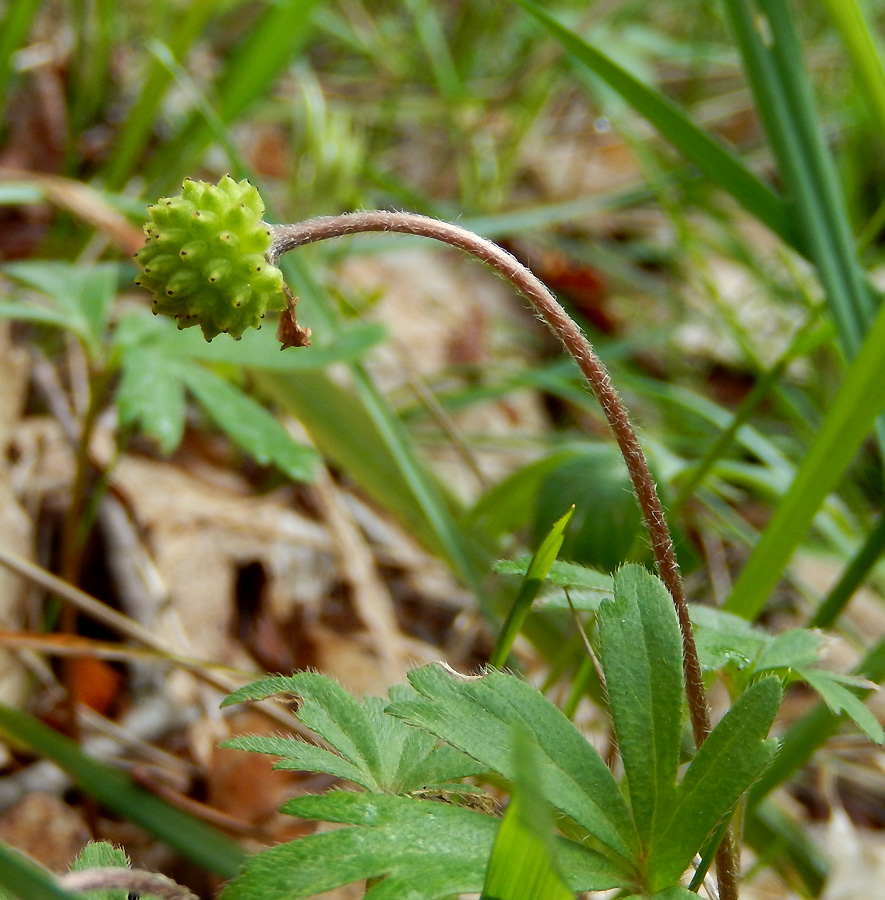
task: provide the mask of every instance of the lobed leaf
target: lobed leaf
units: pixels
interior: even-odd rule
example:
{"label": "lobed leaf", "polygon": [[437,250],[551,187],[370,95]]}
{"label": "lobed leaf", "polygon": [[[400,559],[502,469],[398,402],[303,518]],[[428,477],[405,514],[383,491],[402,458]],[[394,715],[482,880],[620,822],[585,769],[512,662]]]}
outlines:
{"label": "lobed leaf", "polygon": [[627,565],[614,575],[614,600],[605,602],[599,607],[600,659],[604,672],[610,707],[629,791],[632,814],[641,843],[647,847],[672,809],[679,759],[685,705],[681,633],[671,597],[660,580],[639,565]]}
{"label": "lobed leaf", "polygon": [[648,864],[654,887],[661,889],[671,884],[681,876],[707,838],[730,812],[738,800],[773,758],[777,749],[777,741],[766,738],[782,697],[780,682],[775,678],[765,678],[748,689],[715,728],[700,748],[676,790],[668,821],[663,819],[657,824]]}
{"label": "lobed leaf", "polygon": [[[123,850],[106,841],[90,841],[80,852],[70,867],[71,872],[97,868],[129,868],[129,859]],[[129,892],[124,890],[89,891],[90,900],[129,900]]]}
{"label": "lobed leaf", "polygon": [[262,465],[274,464],[292,479],[298,481],[309,481],[313,479],[318,457],[314,450],[296,442],[280,423],[262,406],[231,384],[198,365],[182,360],[177,365],[179,376],[218,426],[240,447]]}
{"label": "lobed leaf", "polygon": [[116,402],[122,426],[138,426],[146,434],[154,438],[164,453],[170,453],[179,447],[184,431],[186,409],[184,385],[177,369],[171,364],[167,354],[154,347],[133,347],[121,355],[122,365],[122,375],[116,394]]}
{"label": "lobed leaf", "polygon": [[408,677],[420,698],[394,702],[387,708],[391,713],[435,735],[495,771],[512,780],[516,775],[511,750],[513,726],[523,729],[536,747],[540,761],[542,791],[549,803],[572,818],[620,858],[620,865],[630,867],[637,848],[636,835],[629,811],[612,774],[599,755],[568,719],[548,700],[533,687],[510,675],[494,672],[481,677],[469,678],[450,673],[437,664],[412,670]]}
{"label": "lobed leaf", "polygon": [[[451,747],[437,745],[437,739],[385,713],[385,701],[367,696],[361,703],[330,678],[317,673],[303,672],[288,676],[273,676],[243,687],[224,700],[223,706],[250,700],[258,700],[281,694],[291,694],[299,698],[300,703],[295,716],[338,752],[332,752],[300,740],[278,736],[240,736],[226,742],[223,746],[279,756],[283,759],[274,768],[322,772],[346,779],[371,791],[404,794],[437,787],[441,784],[486,771],[485,767]],[[391,689],[391,697],[410,697],[415,693],[402,686]]]}
{"label": "lobed leaf", "polygon": [[[282,811],[301,817],[355,826],[308,836],[257,854],[247,862],[238,878],[224,890],[221,900],[298,900],[366,878],[383,879],[367,891],[366,900],[433,900],[481,890],[499,819],[459,806],[398,796],[335,791],[323,796],[296,798],[285,805]],[[570,886],[578,885],[577,889],[602,890],[623,884],[621,873],[603,855],[561,838],[555,842],[557,858],[563,870],[571,873]]]}
{"label": "lobed leaf", "polygon": [[[116,295],[120,267],[113,263],[101,263],[89,266],[80,266],[60,261],[40,260],[7,264],[3,268],[4,274],[53,299],[60,315],[54,322],[51,316],[42,317],[43,313],[33,313],[33,320],[62,325],[71,329],[82,339],[92,353],[97,353],[104,339],[111,307]],[[33,310],[39,310],[37,306],[23,305]]]}
{"label": "lobed leaf", "polygon": [[797,674],[818,692],[832,713],[838,715],[845,712],[871,740],[879,744],[885,743],[885,731],[876,717],[866,705],[846,685],[868,689],[873,686],[870,682],[837,673],[819,669],[797,669]]}

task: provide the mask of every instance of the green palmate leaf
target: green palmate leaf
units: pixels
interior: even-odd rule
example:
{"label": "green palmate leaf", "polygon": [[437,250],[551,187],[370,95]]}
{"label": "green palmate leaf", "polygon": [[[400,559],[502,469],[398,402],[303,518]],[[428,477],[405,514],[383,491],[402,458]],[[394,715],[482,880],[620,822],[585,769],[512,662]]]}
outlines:
{"label": "green palmate leaf", "polygon": [[5,302],[0,307],[0,318],[50,325],[76,330],[76,323],[66,312],[29,303],[13,302]]}
{"label": "green palmate leaf", "polygon": [[[331,752],[298,740],[280,737],[245,736],[232,739],[222,746],[265,753],[282,757],[275,768],[323,772],[346,779],[374,792],[406,793],[434,788],[443,783],[485,771],[484,767],[450,747],[438,747],[435,738],[384,713],[385,701],[367,696],[361,703],[334,681],[316,673],[305,672],[289,676],[275,676],[241,688],[224,701],[224,705],[265,698],[283,693],[296,695],[301,702],[296,714],[301,722],[325,740],[337,752]],[[414,695],[407,687],[391,689],[391,697],[400,698]]]}
{"label": "green palmate leaf", "polygon": [[[105,841],[90,841],[81,851],[70,867],[71,871],[80,871],[93,868],[129,868],[129,860],[124,851]],[[128,900],[130,892],[123,890],[106,890],[104,891],[89,891],[90,900]]]}
{"label": "green palmate leaf", "polygon": [[706,672],[718,670],[732,663],[740,670],[750,665],[770,640],[770,636],[746,620],[712,607],[692,604],[690,610],[697,650],[702,669]]}
{"label": "green palmate leaf", "polygon": [[793,669],[814,664],[819,661],[822,647],[825,638],[821,633],[805,629],[791,629],[769,639],[754,662],[753,669],[758,674],[785,669]]}
{"label": "green palmate leaf", "polygon": [[[64,325],[76,333],[93,352],[98,352],[105,335],[110,308],[116,295],[119,273],[119,265],[106,263],[89,266],[79,266],[64,262],[42,261],[11,263],[4,266],[4,272],[12,278],[51,298],[55,303],[60,316],[54,323],[48,318],[41,319],[51,324]],[[35,314],[33,321],[40,321],[39,314]]]}
{"label": "green palmate leaf", "polygon": [[328,743],[366,779],[372,782],[371,790],[380,790],[378,783],[381,776],[381,752],[368,710],[341,686],[326,676],[311,672],[303,672],[288,676],[274,676],[251,684],[239,689],[224,700],[222,706],[227,706],[247,700],[258,700],[281,694],[291,694],[299,699],[298,719]]}
{"label": "green palmate leaf", "polygon": [[514,761],[517,777],[511,799],[496,837],[481,900],[573,900],[573,895],[563,882],[555,865],[553,844],[554,822],[538,782],[538,765],[533,745],[519,730],[515,730],[513,743]]}
{"label": "green palmate leaf", "polygon": [[855,678],[824,670],[803,668],[797,670],[797,674],[811,685],[820,695],[830,710],[837,715],[844,713],[849,716],[870,739],[879,744],[885,743],[885,732],[876,717],[856,694],[851,691],[849,687],[869,689],[875,685],[863,679]]}
{"label": "green palmate leaf", "polygon": [[[546,577],[550,583],[559,586],[592,590],[608,596],[613,595],[613,581],[612,576],[595,569],[578,564],[560,560],[555,560],[550,567]],[[499,560],[494,565],[494,571],[504,574],[518,574],[523,576],[527,573],[532,560],[531,556],[524,556],[514,560]]]}
{"label": "green palmate leaf", "polygon": [[618,863],[628,872],[632,867],[637,847],[635,830],[627,806],[610,771],[598,754],[568,719],[536,689],[509,675],[494,672],[482,677],[459,676],[437,665],[431,665],[409,672],[409,680],[420,696],[415,699],[396,700],[388,709],[391,713],[435,735],[495,771],[511,779],[516,777],[510,745],[513,726],[521,727],[537,748],[543,794],[548,802],[582,826],[619,858]]}
{"label": "green palmate leaf", "polygon": [[21,900],[81,900],[82,895],[66,891],[56,881],[53,875],[26,856],[3,842],[0,842],[0,900],[11,898],[21,898]]}
{"label": "green palmate leaf", "polygon": [[805,535],[819,507],[827,495],[836,485],[863,441],[870,432],[885,402],[885,369],[881,362],[885,355],[885,306],[869,331],[859,352],[847,370],[841,386],[803,459],[787,492],[780,502],[724,606],[725,610],[751,620],[758,615],[793,554]]}
{"label": "green palmate leaf", "polygon": [[[253,856],[235,881],[223,892],[221,900],[299,900],[364,878],[383,879],[367,891],[366,900],[432,900],[481,890],[499,819],[460,806],[405,797],[335,791],[324,796],[298,798],[287,803],[282,811],[296,816],[354,826],[303,838]],[[605,858],[571,841],[559,839],[554,843],[557,861],[563,871],[569,871],[572,889],[604,889],[622,884],[620,873]]]}
{"label": "green palmate leaf", "polygon": [[164,453],[170,453],[179,447],[184,431],[186,407],[184,385],[178,369],[171,362],[167,353],[155,347],[135,347],[126,351],[121,357],[122,375],[116,394],[116,402],[122,426],[137,426],[146,434],[154,438]]}
{"label": "green palmate leaf", "polygon": [[704,843],[774,756],[778,742],[766,738],[782,697],[780,682],[774,678],[765,678],[748,689],[716,727],[698,751],[676,791],[668,817],[657,822],[648,864],[650,886],[661,891],[680,877]]}
{"label": "green palmate leaf", "polygon": [[683,679],[681,632],[670,595],[660,581],[640,565],[628,565],[619,570],[614,576],[614,600],[602,604],[599,609],[600,659],[604,671],[611,712],[628,786],[632,813],[641,842],[647,847],[655,834],[659,833],[672,808],[679,758],[685,702]]}
{"label": "green palmate leaf", "polygon": [[564,533],[574,511],[574,505],[564,515],[555,522],[531,560],[522,583],[499,634],[488,663],[494,667],[500,667],[505,664],[513,644],[563,543]]}
{"label": "green palmate leaf", "polygon": [[335,777],[350,781],[369,790],[379,791],[377,782],[364,771],[340,755],[300,740],[278,736],[245,735],[230,739],[219,745],[225,748],[261,753],[282,757],[273,768],[330,774]]}
{"label": "green palmate leaf", "polygon": [[318,459],[316,452],[296,442],[276,419],[263,407],[226,381],[197,365],[182,361],[177,364],[179,376],[215,422],[235,443],[263,465],[274,464],[295,481],[309,481],[313,479]]}

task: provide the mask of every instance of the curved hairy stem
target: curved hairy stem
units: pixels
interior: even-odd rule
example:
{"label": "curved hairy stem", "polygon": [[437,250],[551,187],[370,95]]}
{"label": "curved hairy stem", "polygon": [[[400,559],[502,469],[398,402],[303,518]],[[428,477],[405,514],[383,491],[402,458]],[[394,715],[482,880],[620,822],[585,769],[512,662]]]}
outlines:
{"label": "curved hairy stem", "polygon": [[673,598],[683,635],[686,688],[695,742],[700,747],[710,730],[709,713],[682,583],[672,541],[654,481],[635,431],[605,368],[588,340],[545,285],[527,268],[501,247],[458,226],[413,213],[378,211],[366,211],[319,218],[293,225],[270,225],[274,242],[267,258],[274,265],[286,251],[317,241],[363,232],[396,232],[432,238],[463,250],[488,265],[509,281],[526,297],[580,367],[601,407],[623,455],[651,541],[658,573]]}
{"label": "curved hairy stem", "polygon": [[61,884],[68,890],[79,892],[103,890],[108,891],[114,890],[139,895],[144,894],[164,900],[198,900],[190,890],[162,875],[138,869],[122,868],[92,868],[68,873],[60,877]]}
{"label": "curved hairy stem", "polygon": [[[341,215],[322,217],[292,225],[270,225],[273,241],[267,260],[275,265],[283,253],[304,245],[328,239],[364,232],[396,232],[431,238],[458,248],[485,263],[514,285],[527,299],[577,363],[599,403],[612,430],[626,464],[652,545],[657,571],[672,596],[682,632],[685,685],[695,743],[699,748],[710,732],[709,710],[682,582],[671,537],[657,490],[640,443],[623,404],[605,368],[589,341],[546,286],[527,268],[501,247],[459,226],[412,213],[379,211],[363,211]],[[728,828],[716,857],[721,900],[738,900],[738,856],[733,834]],[[279,336],[284,347],[303,344],[310,334],[295,323],[293,297],[289,302],[289,315],[282,318]]]}

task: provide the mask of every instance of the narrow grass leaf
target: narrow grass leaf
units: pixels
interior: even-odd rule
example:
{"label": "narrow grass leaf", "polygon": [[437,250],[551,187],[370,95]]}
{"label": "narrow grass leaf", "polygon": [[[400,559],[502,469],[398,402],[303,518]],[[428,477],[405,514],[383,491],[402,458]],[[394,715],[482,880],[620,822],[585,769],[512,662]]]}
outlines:
{"label": "narrow grass leaf", "polygon": [[436,481],[415,452],[408,436],[384,400],[366,379],[360,392],[344,389],[323,371],[303,371],[296,375],[256,373],[255,378],[261,389],[280,408],[296,416],[310,433],[313,442],[324,456],[350,476],[358,486],[383,508],[389,510],[416,538],[448,560],[464,582],[480,596],[481,572],[487,565],[488,556],[481,541],[471,538],[469,531],[459,528],[452,510],[457,509],[457,503]]}
{"label": "narrow grass leaf", "polygon": [[574,505],[556,521],[532,558],[518,592],[495,643],[489,662],[492,667],[502,667],[506,662],[513,644],[552,565],[562,546],[565,530],[574,512]]}
{"label": "narrow grass leaf", "polygon": [[80,788],[108,808],[137,824],[177,850],[183,856],[225,878],[233,877],[246,854],[238,844],[212,827],[135,785],[128,775],[89,757],[73,742],[32,717],[11,707],[0,703],[0,732],[7,741],[16,745],[24,744],[35,752],[53,761],[66,771]]}
{"label": "narrow grass leaf", "polygon": [[[137,99],[125,116],[110,157],[103,170],[103,180],[110,189],[117,190],[124,186],[151,137],[166,93],[172,81],[172,73],[154,56],[148,56],[146,69]],[[186,5],[179,15],[170,16],[173,26],[165,38],[170,55],[177,60],[183,60],[195,41],[204,30],[212,15],[218,8],[217,0],[195,0]]]}
{"label": "narrow grass leaf", "polygon": [[679,878],[712,832],[731,811],[738,800],[773,758],[777,749],[777,740],[765,739],[783,696],[780,682],[775,678],[766,678],[750,687],[717,725],[698,751],[676,791],[668,822],[661,822],[648,860],[649,872],[655,886],[661,890]]}
{"label": "narrow grass leaf", "polygon": [[[257,101],[266,97],[277,79],[300,49],[311,27],[311,17],[318,0],[280,0],[265,4],[265,12],[248,30],[229,57],[215,85],[215,94],[218,102],[217,115],[222,125],[230,125]],[[178,133],[149,164],[147,178],[156,188],[149,193],[160,193],[168,186],[171,173],[177,178],[180,171],[189,169],[209,144],[214,134],[213,128],[198,109],[185,123]]]}
{"label": "narrow grass leaf", "polygon": [[538,781],[534,745],[516,728],[513,743],[514,763],[517,774],[511,798],[495,839],[481,900],[573,900],[574,895],[565,885],[557,869],[553,853],[554,819],[543,797]]}
{"label": "narrow grass leaf", "polygon": [[31,25],[42,6],[41,0],[11,0],[6,5],[3,17],[0,21],[0,122],[7,122],[5,112],[13,77],[12,57],[26,42]]}
{"label": "narrow grass leaf", "polygon": [[867,103],[876,119],[878,133],[885,133],[885,67],[872,31],[864,16],[864,12],[857,0],[823,0],[823,4],[838,29],[849,54],[859,88],[857,92],[860,100]]}
{"label": "narrow grass leaf", "polygon": [[242,449],[248,453],[261,465],[274,464],[295,481],[310,481],[314,478],[318,457],[313,449],[297,443],[279,422],[266,409],[228,382],[199,366],[183,360],[176,364],[178,375],[216,424]]}
{"label": "narrow grass leaf", "polygon": [[614,575],[614,600],[602,603],[598,612],[600,655],[615,731],[628,785],[631,810],[641,842],[647,848],[666,822],[672,806],[678,768],[685,703],[681,632],[670,595],[658,579],[641,566],[628,564]]}
{"label": "narrow grass leaf", "polygon": [[298,372],[310,369],[321,369],[339,362],[354,362],[364,357],[367,352],[385,339],[387,333],[384,327],[376,323],[361,323],[342,328],[333,339],[313,346],[282,351],[271,327],[246,331],[240,341],[218,341],[207,342],[193,329],[175,333],[188,356],[210,362],[227,363],[269,371]]}
{"label": "narrow grass leaf", "polygon": [[885,307],[878,315],[854,361],[850,365],[839,389],[787,492],[780,502],[724,606],[725,610],[750,620],[757,617],[795,550],[805,536],[817,510],[842,476],[864,439],[872,430],[876,419],[885,404],[885,367],[881,362],[885,355]]}
{"label": "narrow grass leaf", "polygon": [[411,671],[409,680],[419,695],[417,699],[396,701],[388,708],[391,713],[437,736],[510,780],[516,777],[511,750],[513,726],[523,729],[539,749],[541,784],[544,796],[550,804],[572,818],[620,858],[619,864],[628,870],[633,864],[637,847],[635,830],[625,801],[611,772],[596,751],[567,718],[536,689],[507,674],[496,672],[480,677],[467,677],[448,672],[436,664]]}
{"label": "narrow grass leaf", "polygon": [[598,50],[551,17],[543,8],[531,0],[515,0],[541,23],[577,60],[588,68],[621,96],[706,175],[713,182],[731,194],[746,209],[787,243],[801,250],[801,236],[797,233],[785,203],[776,193],[749,170],[737,156],[693,123],[682,110],[660,93],[647,87]]}
{"label": "narrow grass leaf", "polygon": [[8,898],[21,898],[21,900],[82,900],[83,894],[69,892],[60,886],[52,874],[27,857],[0,840],[0,900]]}
{"label": "narrow grass leaf", "polygon": [[749,0],[725,0],[725,6],[766,133],[775,155],[787,194],[795,208],[796,225],[809,257],[817,267],[846,354],[850,359],[857,352],[873,312],[873,301],[857,257],[847,213],[833,162],[822,137],[811,91],[804,72],[801,50],[791,10],[783,0],[759,0],[758,7],[762,14],[769,37],[764,40],[760,31],[760,19]]}

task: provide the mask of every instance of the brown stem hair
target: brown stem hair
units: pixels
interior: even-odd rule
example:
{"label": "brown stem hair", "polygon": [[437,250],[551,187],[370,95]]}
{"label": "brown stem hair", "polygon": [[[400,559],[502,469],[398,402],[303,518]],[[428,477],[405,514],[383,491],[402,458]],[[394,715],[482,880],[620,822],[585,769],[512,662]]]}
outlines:
{"label": "brown stem hair", "polygon": [[[319,218],[292,225],[271,225],[273,244],[267,258],[275,265],[283,253],[304,245],[328,239],[365,232],[395,232],[431,238],[458,248],[485,263],[510,282],[523,294],[580,367],[612,430],[626,464],[650,539],[658,573],[673,598],[682,633],[685,685],[695,743],[699,748],[710,732],[709,712],[685,596],[672,541],[656,486],[640,443],[623,404],[604,366],[589,341],[546,286],[527,268],[501,247],[461,227],[414,213],[379,211],[363,211]],[[727,839],[717,859],[722,900],[733,900],[737,897],[736,858],[732,841]],[[294,321],[294,303],[290,303],[287,327],[303,333]]]}

